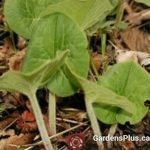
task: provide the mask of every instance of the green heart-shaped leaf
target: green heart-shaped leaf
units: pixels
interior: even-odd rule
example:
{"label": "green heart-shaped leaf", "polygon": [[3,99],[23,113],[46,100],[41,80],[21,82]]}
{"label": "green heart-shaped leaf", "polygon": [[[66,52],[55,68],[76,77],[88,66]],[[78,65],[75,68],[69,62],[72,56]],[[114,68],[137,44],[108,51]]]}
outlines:
{"label": "green heart-shaped leaf", "polygon": [[16,92],[17,91],[23,93],[27,95],[33,91],[35,91],[40,87],[45,85],[51,76],[52,77],[55,73],[60,67],[64,62],[67,55],[68,51],[64,51],[58,56],[54,59],[52,60],[48,60],[42,65],[33,71],[32,71],[29,73],[24,73],[17,71],[9,71],[4,74],[0,77],[0,90],[4,90],[12,92]]}
{"label": "green heart-shaped leaf", "polygon": [[108,0],[12,0],[6,0],[4,7],[4,13],[9,26],[13,30],[20,35],[26,38],[30,39],[31,37],[31,32],[38,23],[38,21],[46,15],[49,15],[55,12],[59,12],[63,13],[68,16],[69,16],[73,19],[79,24],[80,24],[81,28],[85,30],[86,29],[93,26],[98,23],[97,27],[103,22],[108,14],[116,7],[117,3],[117,1],[113,1],[115,2],[113,3]]}
{"label": "green heart-shaped leaf", "polygon": [[[120,96],[122,96],[134,103],[137,109],[134,113],[133,115],[128,115],[122,110],[118,108],[104,105],[103,107],[94,105],[95,111],[98,118],[102,121],[109,124],[113,124],[118,122],[122,124],[129,121],[132,124],[138,123],[144,117],[148,110],[149,109],[144,106],[144,101],[150,99],[150,75],[136,63],[129,61],[131,62],[126,62],[118,64],[115,65],[104,74],[99,80],[100,84],[113,91]],[[122,103],[122,99],[120,99],[120,103]]]}
{"label": "green heart-shaped leaf", "polygon": [[98,23],[100,25],[101,22],[105,20],[106,16],[115,8],[118,2],[119,1],[115,1],[111,2],[108,0],[65,0],[61,2],[53,5],[50,5],[41,13],[41,17],[48,15],[55,12],[60,12],[70,17],[78,23],[83,30],[89,29],[90,28],[96,24]]}
{"label": "green heart-shaped leaf", "polygon": [[[51,15],[44,18],[43,20],[39,21],[38,25],[34,32],[32,33],[33,35],[28,47],[27,51],[27,55],[24,62],[23,67],[23,71],[25,72],[29,72],[33,70],[42,64],[47,60],[55,58],[57,54],[61,52],[66,50],[70,50],[70,52],[66,60],[70,65],[75,72],[80,75],[84,77],[88,77],[87,76],[89,64],[89,55],[87,49],[87,40],[85,35],[81,31],[77,24],[75,23],[70,19],[62,14],[58,13],[56,13]],[[62,66],[61,68],[49,82],[48,87],[52,93],[53,93],[59,96],[67,96],[73,94],[77,89],[72,86],[72,85],[66,76],[66,74]]]}
{"label": "green heart-shaped leaf", "polygon": [[[115,106],[120,109],[125,111],[127,115],[132,115],[132,113],[134,113],[136,109],[133,103],[131,102],[126,98],[122,96],[120,96],[114,92],[104,87],[86,79],[78,75],[72,70],[71,69],[67,63],[67,65],[66,70],[68,78],[71,80],[74,85],[79,87],[84,90],[85,95],[85,99],[87,103],[91,103],[95,105],[95,106],[99,106],[99,107],[104,105],[111,106]],[[120,102],[121,100],[121,104]]]}
{"label": "green heart-shaped leaf", "polygon": [[53,3],[59,2],[61,0],[12,0],[5,0],[4,11],[5,16],[8,23],[11,29],[13,30],[20,35],[26,38],[30,38],[31,34],[31,32],[36,24],[40,18],[40,13],[49,5]]}
{"label": "green heart-shaped leaf", "polygon": [[45,149],[50,150],[54,149],[53,148],[48,135],[41,110],[36,97],[36,92],[38,88],[45,85],[50,77],[53,76],[56,71],[64,62],[67,55],[68,51],[64,51],[57,57],[53,60],[49,60],[47,61],[42,65],[38,68],[37,68],[33,71],[29,73],[24,73],[17,71],[9,71],[4,74],[1,76],[0,77],[0,91],[3,90],[9,91],[12,92],[17,91],[22,93],[26,95],[29,99],[31,103],[32,108],[34,113],[41,137],[45,147]]}

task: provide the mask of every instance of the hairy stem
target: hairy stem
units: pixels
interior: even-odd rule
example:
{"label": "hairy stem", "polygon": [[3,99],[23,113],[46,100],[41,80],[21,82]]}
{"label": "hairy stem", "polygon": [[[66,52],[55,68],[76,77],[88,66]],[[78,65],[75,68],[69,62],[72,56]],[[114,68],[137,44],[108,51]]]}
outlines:
{"label": "hairy stem", "polygon": [[48,109],[49,113],[49,118],[50,132],[51,135],[55,135],[56,133],[56,100],[54,95],[49,93],[49,105]]}
{"label": "hairy stem", "polygon": [[[100,130],[100,127],[99,127],[97,119],[93,109],[92,103],[87,101],[86,99],[85,102],[87,111],[91,124],[94,134],[94,135],[101,136],[102,136],[102,134]],[[102,141],[97,141],[97,142],[99,149],[100,150],[104,150],[104,146]]]}
{"label": "hairy stem", "polygon": [[[115,124],[111,126],[109,131],[108,136],[114,136],[115,133],[118,125],[116,124]],[[108,141],[107,144],[107,146],[110,150],[112,147],[112,141]]]}
{"label": "hairy stem", "polygon": [[53,150],[52,144],[51,143],[49,139],[48,132],[47,132],[45,124],[43,118],[41,110],[38,103],[38,100],[37,100],[35,92],[31,91],[30,95],[29,96],[32,107],[36,120],[40,134],[46,150]]}

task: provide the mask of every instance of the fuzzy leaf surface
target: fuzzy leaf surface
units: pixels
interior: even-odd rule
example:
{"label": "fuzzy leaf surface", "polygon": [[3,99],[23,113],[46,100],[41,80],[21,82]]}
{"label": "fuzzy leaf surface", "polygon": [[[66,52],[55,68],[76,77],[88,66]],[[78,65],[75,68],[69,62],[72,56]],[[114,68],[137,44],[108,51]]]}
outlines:
{"label": "fuzzy leaf surface", "polygon": [[[83,89],[85,94],[85,98],[87,102],[95,104],[93,105],[99,107],[100,107],[104,105],[107,106],[114,106],[120,109],[125,111],[127,115],[132,115],[132,113],[134,113],[136,109],[133,103],[129,101],[126,97],[121,96],[110,90],[104,87],[86,79],[82,77],[77,75],[76,73],[72,71],[70,67],[67,65],[66,69],[67,71],[68,78],[72,79],[74,86],[78,86],[82,89]],[[102,115],[106,115],[105,114],[102,113]],[[104,121],[100,119],[102,118],[99,119],[102,121]],[[98,116],[97,116],[98,118],[100,117]],[[121,104],[120,102],[121,100]],[[108,116],[104,116],[106,117]]]}
{"label": "fuzzy leaf surface", "polygon": [[[42,64],[46,61],[54,58],[60,53],[66,50],[69,50],[70,52],[66,60],[70,65],[73,70],[78,74],[84,77],[87,77],[89,64],[89,55],[87,49],[87,40],[85,35],[80,29],[78,25],[65,15],[58,13],[56,13],[46,17],[41,21],[39,23],[34,33],[30,42],[27,50],[27,54],[23,65],[23,72],[30,72]],[[70,81],[66,76],[66,74],[62,66],[61,68],[49,82],[48,87],[51,92],[59,96],[67,96],[71,95],[76,92],[77,89],[74,89],[74,88],[70,82]]]}
{"label": "fuzzy leaf surface", "polygon": [[111,2],[110,0],[64,0],[63,2],[57,3],[53,5],[49,5],[41,14],[42,17],[50,14],[56,12],[60,12],[70,17],[78,23],[83,30],[89,29],[90,28],[94,26],[98,23],[100,25],[105,19],[108,14],[117,6],[118,2],[117,0]]}
{"label": "fuzzy leaf surface", "polygon": [[35,70],[29,73],[24,73],[17,71],[9,71],[4,74],[0,77],[0,90],[4,90],[12,92],[18,92],[23,93],[27,95],[33,91],[35,91],[40,87],[44,86],[44,84],[46,84],[50,77],[52,77],[55,73],[56,71],[62,64],[64,62],[68,52],[66,51],[65,51],[56,58],[53,60],[49,60],[45,62],[45,63]]}
{"label": "fuzzy leaf surface", "polygon": [[13,3],[12,0],[6,0],[5,2],[4,9],[4,13],[8,24],[12,30],[13,30],[20,35],[24,37],[29,39],[31,35],[31,31],[32,31],[34,27],[40,19],[40,15],[41,11],[42,11],[49,5],[53,3],[56,3],[60,1],[61,0],[13,0]]}
{"label": "fuzzy leaf surface", "polygon": [[[115,107],[109,106],[98,107],[96,106],[94,107],[98,118],[104,122],[107,123],[114,123],[118,122],[122,124],[129,121],[132,125],[133,124],[140,122],[144,116],[145,116],[149,109],[144,106],[144,101],[150,99],[150,75],[141,67],[137,64],[131,61],[128,62],[121,63],[115,65],[110,69],[100,78],[99,83],[109,89],[113,91],[117,94],[126,98],[127,99],[135,105],[137,109],[135,111],[133,115],[128,115],[121,109]],[[120,99],[120,103],[122,103],[122,99]]]}

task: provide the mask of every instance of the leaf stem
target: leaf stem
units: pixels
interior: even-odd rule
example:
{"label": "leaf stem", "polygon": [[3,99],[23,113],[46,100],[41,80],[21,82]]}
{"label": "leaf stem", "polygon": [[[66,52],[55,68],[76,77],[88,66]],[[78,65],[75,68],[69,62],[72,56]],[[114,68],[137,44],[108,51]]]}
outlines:
{"label": "leaf stem", "polygon": [[104,60],[106,49],[106,33],[102,33],[101,35],[102,45],[101,47],[102,57]]}
{"label": "leaf stem", "polygon": [[[92,103],[86,100],[85,101],[86,107],[89,118],[91,122],[91,124],[94,134],[95,135],[100,136],[98,137],[102,136],[101,130],[100,130],[96,116],[93,109]],[[102,141],[97,141],[97,144],[99,148],[99,150],[104,150],[104,146]]]}
{"label": "leaf stem", "polygon": [[[115,134],[118,124],[113,124],[110,128],[108,135],[109,136],[111,137],[112,136]],[[110,150],[112,147],[112,141],[108,141],[107,144],[107,146]]]}
{"label": "leaf stem", "polygon": [[49,121],[50,129],[50,133],[51,135],[55,135],[56,133],[56,102],[55,95],[51,94],[50,93],[49,91],[49,103],[48,101],[49,105],[49,108],[48,106],[49,115],[48,113],[49,117]]}
{"label": "leaf stem", "polygon": [[48,132],[47,132],[45,124],[43,118],[41,110],[38,103],[38,100],[37,100],[35,92],[31,91],[30,95],[29,96],[32,107],[36,120],[39,130],[40,134],[46,150],[53,150],[53,147],[49,139]]}
{"label": "leaf stem", "polygon": [[117,29],[120,22],[121,22],[124,10],[123,7],[123,0],[119,0],[118,8],[117,13],[115,25],[115,26]]}
{"label": "leaf stem", "polygon": [[[49,137],[49,139],[57,138],[55,138],[62,135],[74,130],[82,126],[87,126],[88,125],[88,122],[84,122],[84,123],[79,123],[80,124],[66,130],[65,130],[56,134],[51,136],[51,137]],[[36,146],[44,142],[43,141],[40,141],[33,144],[22,145],[22,147],[28,147],[28,148],[24,149],[25,150],[33,149],[35,145]],[[30,146],[30,147],[29,147]]]}

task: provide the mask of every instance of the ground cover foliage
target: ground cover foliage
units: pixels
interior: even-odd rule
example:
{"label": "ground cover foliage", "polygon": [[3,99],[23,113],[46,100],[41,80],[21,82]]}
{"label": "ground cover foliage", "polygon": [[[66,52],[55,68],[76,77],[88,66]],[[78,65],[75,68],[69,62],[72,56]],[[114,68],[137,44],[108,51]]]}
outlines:
{"label": "ground cover foliage", "polygon": [[[122,142],[103,142],[99,141],[95,143],[92,139],[93,134],[100,135],[121,135],[126,134],[142,136],[149,136],[149,112],[150,84],[149,65],[150,59],[149,38],[149,21],[150,17],[149,2],[136,0],[135,1],[107,0],[43,0],[13,0],[1,1],[1,16],[0,20],[1,26],[1,44],[0,61],[1,119],[1,137],[2,149],[16,149],[21,148],[26,149],[43,148],[48,149],[64,148],[72,149],[72,144],[77,149],[103,149],[107,148],[111,149],[115,148],[120,149],[124,148],[129,149],[147,148],[149,143],[140,141],[136,142],[126,140]],[[76,136],[80,137],[84,144],[75,144]],[[40,142],[35,140],[38,131],[41,138]],[[8,117],[15,115],[15,121]],[[21,138],[23,139],[20,143],[16,140]],[[3,121],[6,117],[6,122]]]}

